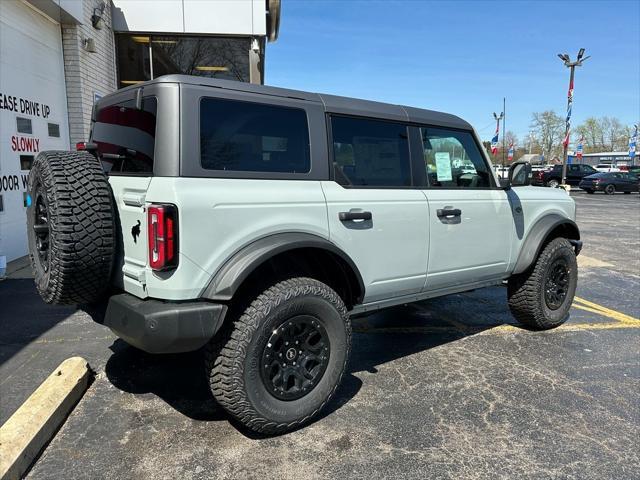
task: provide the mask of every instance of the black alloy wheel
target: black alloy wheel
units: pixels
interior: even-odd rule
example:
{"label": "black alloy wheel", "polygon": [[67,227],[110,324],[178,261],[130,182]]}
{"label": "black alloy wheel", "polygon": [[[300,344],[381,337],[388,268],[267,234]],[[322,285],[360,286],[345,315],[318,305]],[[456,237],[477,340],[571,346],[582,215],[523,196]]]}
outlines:
{"label": "black alloy wheel", "polygon": [[275,329],[264,347],[260,365],[261,376],[266,389],[275,397],[282,400],[296,400],[306,395],[315,387],[322,377],[327,367],[330,354],[330,347],[329,338],[325,329],[315,317],[307,315],[298,315],[287,320]]}
{"label": "black alloy wheel", "polygon": [[48,205],[45,197],[39,186],[38,186],[32,211],[33,219],[33,229],[35,234],[36,244],[36,253],[35,258],[44,272],[48,272],[49,268],[50,252],[50,233]]}
{"label": "black alloy wheel", "polygon": [[615,194],[616,190],[615,186],[616,185],[610,184],[606,186],[604,191],[605,191],[606,194],[611,195]]}
{"label": "black alloy wheel", "polygon": [[556,310],[562,306],[567,295],[569,284],[570,272],[566,261],[562,258],[558,258],[550,267],[545,284],[544,296],[547,307],[552,310]]}

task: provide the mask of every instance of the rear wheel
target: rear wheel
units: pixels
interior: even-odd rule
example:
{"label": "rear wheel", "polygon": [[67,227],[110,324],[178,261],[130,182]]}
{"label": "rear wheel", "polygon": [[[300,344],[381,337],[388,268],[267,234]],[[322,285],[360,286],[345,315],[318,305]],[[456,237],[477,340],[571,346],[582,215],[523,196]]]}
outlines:
{"label": "rear wheel", "polygon": [[205,364],[212,393],[220,405],[243,425],[254,431],[272,434],[290,430],[309,421],[327,404],[341,381],[349,354],[351,342],[351,326],[343,300],[328,286],[311,278],[299,277],[278,283],[261,294],[242,312],[205,348]]}
{"label": "rear wheel", "polygon": [[566,238],[555,238],[542,251],[532,268],[525,272],[511,277],[508,282],[508,300],[510,309],[515,318],[521,323],[531,328],[538,329],[546,329],[553,328],[565,322],[569,315],[569,310],[573,301],[577,284],[577,263],[575,254],[571,245]]}
{"label": "rear wheel", "polygon": [[88,152],[46,151],[38,155],[30,172],[28,189],[30,202],[27,212],[27,232],[32,268],[37,289],[45,302],[59,304],[88,304],[99,300],[109,286],[115,248],[115,225],[111,191],[105,174],[99,161]]}
{"label": "rear wheel", "polygon": [[589,189],[584,190],[589,194],[594,194],[594,190],[590,189]]}
{"label": "rear wheel", "polygon": [[551,179],[547,181],[546,185],[549,187],[553,188],[557,188],[560,184],[559,180],[557,179]]}
{"label": "rear wheel", "polygon": [[615,194],[616,190],[616,189],[615,185],[611,184],[607,185],[606,185],[604,190],[605,194],[610,195],[611,195]]}

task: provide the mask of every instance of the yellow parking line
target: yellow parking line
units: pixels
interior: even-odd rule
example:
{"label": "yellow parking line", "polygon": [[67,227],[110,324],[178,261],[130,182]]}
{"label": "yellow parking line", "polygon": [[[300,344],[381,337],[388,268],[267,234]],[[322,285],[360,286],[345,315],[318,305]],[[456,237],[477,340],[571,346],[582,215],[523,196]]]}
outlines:
{"label": "yellow parking line", "polygon": [[[639,328],[640,325],[628,324],[617,322],[619,323],[566,323],[548,331],[563,331],[568,332],[573,331],[596,330],[621,329]],[[525,328],[513,325],[506,325],[497,326],[480,333],[484,334],[499,333],[513,333],[527,331]]]}
{"label": "yellow parking line", "polygon": [[572,305],[577,308],[599,314],[618,321],[625,324],[636,325],[640,325],[640,319],[636,318],[608,308],[582,298],[576,296],[574,299],[575,303]]}

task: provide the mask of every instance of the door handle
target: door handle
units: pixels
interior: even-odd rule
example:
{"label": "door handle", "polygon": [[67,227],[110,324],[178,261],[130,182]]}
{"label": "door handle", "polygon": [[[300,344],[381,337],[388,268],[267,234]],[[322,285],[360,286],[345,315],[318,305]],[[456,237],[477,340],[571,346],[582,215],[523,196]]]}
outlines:
{"label": "door handle", "polygon": [[437,209],[437,216],[441,218],[456,217],[462,216],[461,215],[461,210],[448,207],[447,208],[441,209]]}
{"label": "door handle", "polygon": [[339,220],[345,222],[343,221],[362,220],[372,220],[372,213],[368,211],[349,211],[347,212],[339,212]]}

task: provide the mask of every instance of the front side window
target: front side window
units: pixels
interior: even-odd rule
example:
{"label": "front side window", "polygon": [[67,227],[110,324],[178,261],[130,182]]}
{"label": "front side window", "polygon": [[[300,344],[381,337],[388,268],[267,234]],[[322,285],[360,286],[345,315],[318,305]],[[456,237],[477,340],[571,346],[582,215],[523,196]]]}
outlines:
{"label": "front side window", "polygon": [[335,180],[343,186],[398,187],[406,187],[411,185],[411,173],[408,143],[407,127],[402,124],[390,122],[347,117],[331,117],[331,124],[333,143],[333,153]]}
{"label": "front side window", "polygon": [[309,173],[310,169],[310,150],[308,126],[306,112],[301,109],[248,102],[207,98],[202,98],[200,108],[200,146],[202,167],[209,170],[245,172]]}
{"label": "front side window", "polygon": [[423,127],[421,132],[425,165],[429,186],[444,188],[487,188],[491,187],[489,168],[470,133],[439,128]]}
{"label": "front side window", "polygon": [[101,158],[104,170],[110,173],[151,173],[153,169],[154,155],[157,106],[157,101],[155,97],[144,97],[143,102],[143,108],[139,111],[135,106],[135,101],[131,100],[117,104],[109,105],[98,110],[96,114],[96,120],[92,127],[91,141],[97,145],[99,158]]}

